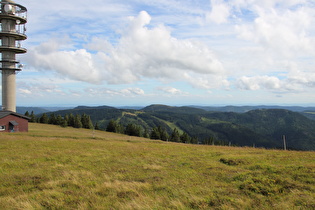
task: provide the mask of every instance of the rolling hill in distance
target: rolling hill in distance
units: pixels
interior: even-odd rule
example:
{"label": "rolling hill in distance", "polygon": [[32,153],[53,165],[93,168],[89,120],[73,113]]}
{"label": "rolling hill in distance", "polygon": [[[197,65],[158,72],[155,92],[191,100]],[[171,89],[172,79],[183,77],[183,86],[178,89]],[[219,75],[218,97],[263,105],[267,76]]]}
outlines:
{"label": "rolling hill in distance", "polygon": [[[286,109],[291,111],[304,113],[310,111],[311,111],[315,112],[315,107],[293,106],[275,106],[277,105],[271,106],[264,105],[252,106],[231,106],[233,105],[227,106],[206,106],[191,105],[185,107],[191,107],[201,109],[208,111],[229,112],[243,113],[249,111],[259,109]],[[18,107],[17,108],[17,112],[21,114],[23,114],[27,111],[33,111],[36,113],[34,114],[39,114],[51,111],[56,111],[70,109],[75,108],[73,107],[57,107],[59,106],[51,107],[30,107],[20,106]],[[127,109],[140,110],[146,107],[144,106],[117,106],[113,107],[113,106],[110,108]],[[101,108],[105,106],[90,107],[92,106],[90,106],[79,106],[76,108],[80,107],[91,108]],[[179,106],[174,106],[177,107]]]}
{"label": "rolling hill in distance", "polygon": [[315,150],[315,121],[313,120],[315,115],[315,108],[311,107],[284,107],[275,107],[261,106],[257,107],[253,106],[235,107],[237,106],[217,107],[178,107],[162,105],[153,105],[138,109],[118,108],[107,106],[92,107],[86,106],[79,106],[75,108],[46,113],[64,116],[67,114],[88,114],[95,125],[96,122],[100,128],[105,130],[110,120],[114,120],[124,126],[131,124],[139,126],[144,130],[151,130],[155,127],[162,126],[170,135],[175,128],[181,133],[186,132],[189,136],[197,138],[200,143],[204,143],[209,139],[213,139],[217,142],[239,146],[251,146],[269,148],[283,148],[283,143],[282,139],[285,134],[288,148],[296,150]]}

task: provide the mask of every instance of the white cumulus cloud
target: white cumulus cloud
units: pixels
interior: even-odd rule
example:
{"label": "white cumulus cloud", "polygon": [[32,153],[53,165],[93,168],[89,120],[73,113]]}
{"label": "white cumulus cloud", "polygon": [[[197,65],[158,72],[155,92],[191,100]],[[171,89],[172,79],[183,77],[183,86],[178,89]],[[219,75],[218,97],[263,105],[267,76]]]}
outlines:
{"label": "white cumulus cloud", "polygon": [[310,11],[307,11],[304,7],[293,11],[291,10],[280,11],[275,9],[267,10],[259,9],[257,13],[258,17],[251,23],[239,25],[236,28],[239,33],[240,37],[254,42],[276,53],[279,53],[284,56],[289,56],[304,53],[310,52],[314,50],[314,41],[310,35],[311,17]]}
{"label": "white cumulus cloud", "polygon": [[209,75],[209,77],[219,75],[224,75],[224,69],[221,63],[215,56],[208,47],[200,43],[195,42],[191,40],[184,40],[178,39],[172,36],[169,29],[163,25],[159,25],[154,27],[149,27],[151,17],[147,12],[143,11],[136,17],[130,17],[130,26],[122,30],[120,37],[115,44],[101,38],[95,37],[90,42],[85,44],[86,49],[68,50],[56,41],[50,41],[42,44],[29,50],[27,57],[28,65],[34,69],[49,70],[57,72],[72,79],[92,83],[100,83],[105,81],[110,84],[124,84],[133,83],[148,78],[175,81],[186,78],[183,74]]}
{"label": "white cumulus cloud", "polygon": [[99,97],[106,96],[116,96],[127,97],[140,96],[145,95],[145,91],[140,88],[127,88],[119,90],[110,89],[106,88],[86,88],[84,92],[91,96],[95,96]]}
{"label": "white cumulus cloud", "polygon": [[211,11],[206,14],[206,17],[207,21],[213,22],[218,24],[225,23],[227,22],[230,15],[230,7],[222,0],[211,0],[211,7],[212,7]]}
{"label": "white cumulus cloud", "polygon": [[177,95],[184,94],[184,92],[179,89],[172,87],[161,87],[157,89],[165,93],[173,95]]}
{"label": "white cumulus cloud", "polygon": [[249,77],[244,76],[240,78],[238,82],[238,87],[242,89],[249,90],[269,89],[275,90],[279,90],[281,87],[281,81],[276,77],[267,76],[263,76]]}
{"label": "white cumulus cloud", "polygon": [[251,76],[253,77],[244,76],[240,78],[236,81],[236,84],[239,89],[248,90],[267,90],[275,92],[300,92],[305,91],[306,88],[310,87],[314,88],[315,86],[315,74],[313,73],[307,73],[299,72],[299,74],[294,74],[290,73],[287,78],[279,79],[278,77],[272,76]]}

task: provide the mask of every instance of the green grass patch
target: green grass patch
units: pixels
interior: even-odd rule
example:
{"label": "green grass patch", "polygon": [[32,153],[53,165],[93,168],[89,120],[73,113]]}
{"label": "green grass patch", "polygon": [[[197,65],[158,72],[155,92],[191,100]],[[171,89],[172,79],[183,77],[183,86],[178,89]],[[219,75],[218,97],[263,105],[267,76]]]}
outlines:
{"label": "green grass patch", "polygon": [[0,209],[315,209],[315,152],[307,152],[269,150],[250,148],[224,147],[171,143],[98,131],[93,132],[85,129],[62,128],[57,126],[37,124],[30,124],[30,133],[0,133]]}
{"label": "green grass patch", "polygon": [[228,122],[216,119],[211,118],[201,117],[201,121],[208,124],[215,124],[222,123],[226,123]]}
{"label": "green grass patch", "polygon": [[314,114],[315,116],[315,112],[303,112],[309,114]]}

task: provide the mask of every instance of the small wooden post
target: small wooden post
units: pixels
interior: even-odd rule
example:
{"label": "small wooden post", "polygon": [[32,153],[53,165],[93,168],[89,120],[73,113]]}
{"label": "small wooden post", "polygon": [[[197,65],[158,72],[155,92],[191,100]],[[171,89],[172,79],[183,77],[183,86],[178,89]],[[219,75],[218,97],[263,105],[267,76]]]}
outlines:
{"label": "small wooden post", "polygon": [[284,150],[287,150],[286,143],[286,138],[284,134],[283,137]]}

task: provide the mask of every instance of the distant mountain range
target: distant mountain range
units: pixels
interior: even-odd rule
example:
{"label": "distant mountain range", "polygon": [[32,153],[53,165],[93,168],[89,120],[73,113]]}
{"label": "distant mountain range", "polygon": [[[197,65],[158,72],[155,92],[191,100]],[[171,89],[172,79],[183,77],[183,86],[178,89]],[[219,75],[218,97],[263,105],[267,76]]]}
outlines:
{"label": "distant mountain range", "polygon": [[[191,107],[201,109],[208,111],[229,112],[243,113],[246,112],[253,110],[260,109],[284,109],[292,111],[297,112],[315,111],[315,107],[290,106],[268,106],[264,105],[254,106],[206,106],[191,105],[186,107]],[[23,114],[27,111],[32,112],[30,111],[34,111],[36,114],[40,114],[49,111],[55,111],[62,110],[71,109],[74,107],[17,107],[17,112],[21,114]],[[142,106],[119,106],[117,107],[112,107],[110,108],[127,109],[140,110],[146,107]],[[87,106],[79,106],[75,108],[97,108],[99,109],[105,107],[111,107],[109,106],[99,106],[95,107]]]}
{"label": "distant mountain range", "polygon": [[242,113],[247,112],[252,110],[261,109],[284,109],[296,112],[303,112],[312,110],[315,111],[315,107],[311,107],[293,106],[271,106],[262,105],[258,106],[224,106],[220,107],[204,106],[189,106],[192,107],[203,109],[207,111],[212,111],[229,112],[233,112]]}
{"label": "distant mountain range", "polygon": [[27,110],[30,114],[33,110],[34,114],[40,114],[50,112],[61,110],[72,109],[68,107],[18,107],[16,108],[17,112],[17,113],[24,114],[25,114]]}
{"label": "distant mountain range", "polygon": [[240,146],[252,146],[270,148],[283,148],[282,136],[285,135],[288,148],[298,150],[315,150],[315,120],[315,107],[286,107],[282,107],[258,106],[235,107],[237,106],[217,107],[191,107],[179,107],[160,105],[152,105],[139,109],[124,108],[124,109],[107,106],[94,107],[84,106],[79,106],[75,108],[57,111],[52,112],[56,115],[77,114],[81,115],[84,113],[90,116],[93,122],[98,124],[101,129],[105,129],[110,120],[115,120],[122,125],[135,124],[139,126],[143,129],[150,130],[154,127],[160,126],[165,128],[169,135],[175,128],[181,133],[185,132],[192,137],[197,137],[202,144],[209,138],[214,139],[218,142],[224,142]]}
{"label": "distant mountain range", "polygon": [[[290,106],[267,106],[263,105],[259,106],[221,106],[223,107],[217,106],[197,106],[191,105],[193,106],[186,106],[188,107],[200,109],[207,111],[218,112],[227,112],[244,113],[252,110],[263,109],[284,109],[289,110],[294,112],[298,112],[307,117],[310,119],[315,120],[315,107]],[[36,114],[40,114],[44,113],[57,111],[62,110],[66,110],[71,109],[73,108],[67,107],[17,107],[17,112],[21,114],[24,114],[27,110],[30,114],[32,111]],[[107,108],[116,109],[139,110],[143,109],[146,107],[136,106],[122,106],[118,107],[102,106],[93,107],[87,106],[79,106],[73,109],[99,109]],[[173,105],[173,108],[178,108],[180,109],[182,107],[174,107]]]}

